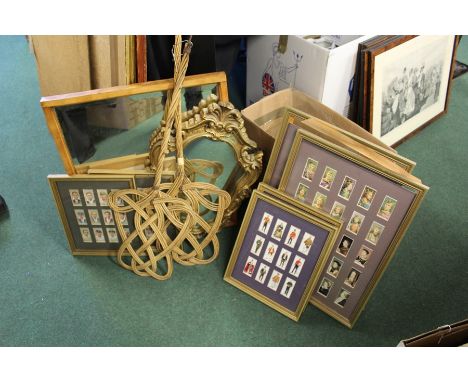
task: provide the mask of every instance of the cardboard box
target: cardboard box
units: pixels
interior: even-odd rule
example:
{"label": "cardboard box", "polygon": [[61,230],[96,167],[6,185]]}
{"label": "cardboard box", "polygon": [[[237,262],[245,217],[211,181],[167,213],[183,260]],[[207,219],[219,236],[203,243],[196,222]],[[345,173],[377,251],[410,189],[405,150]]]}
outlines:
{"label": "cardboard box", "polygon": [[30,46],[35,57],[42,96],[49,96],[129,84],[135,82],[132,75],[135,53],[132,44],[134,36],[95,35],[91,36],[85,35],[68,35],[64,36],[52,35],[34,35],[29,37]]}
{"label": "cardboard box", "polygon": [[90,90],[92,88],[91,83],[91,71],[89,59],[89,51],[88,36],[84,35],[80,36],[39,36],[35,35],[30,37],[30,42],[36,61],[37,68],[41,93],[44,96]]}
{"label": "cardboard box", "polygon": [[151,93],[145,97],[139,96],[132,96],[117,98],[89,105],[87,109],[87,121],[89,125],[101,127],[121,129],[130,129],[151,118],[163,111],[164,107],[162,104],[162,93],[158,94]]}
{"label": "cardboard box", "polygon": [[[294,36],[288,36],[286,46],[278,44],[280,36],[257,36],[249,38],[247,50],[247,104],[250,105],[265,96],[287,88],[294,88],[303,92],[316,99],[342,115],[348,116],[357,52],[359,43],[368,39],[373,36],[322,36],[320,40],[309,38],[309,36]],[[332,44],[336,45],[336,47],[329,46]]]}
{"label": "cardboard box", "polygon": [[326,106],[316,100],[301,92],[293,89],[285,89],[262,99],[256,103],[242,110],[244,121],[250,138],[255,140],[264,153],[264,161],[265,167],[271,153],[277,133],[281,125],[286,107],[291,107],[311,116],[319,119],[368,141],[386,150],[396,153],[396,151],[384,144],[378,139],[358,125]]}

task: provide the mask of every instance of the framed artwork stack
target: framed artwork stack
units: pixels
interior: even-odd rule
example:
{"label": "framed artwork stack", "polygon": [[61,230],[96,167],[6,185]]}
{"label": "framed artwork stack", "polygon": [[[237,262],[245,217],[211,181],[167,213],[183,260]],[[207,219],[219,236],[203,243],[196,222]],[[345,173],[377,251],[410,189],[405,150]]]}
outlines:
{"label": "framed artwork stack", "polygon": [[451,35],[443,36],[412,36],[378,36],[360,44],[358,54],[356,70],[355,91],[353,96],[354,120],[368,131],[388,145],[394,147],[447,112],[457,48],[459,37]]}
{"label": "framed artwork stack", "polygon": [[[285,114],[277,136],[259,193],[274,197],[277,203],[276,210],[256,207],[258,195],[251,201],[226,274],[226,279],[242,289],[280,311],[286,307],[284,300],[281,308],[274,306],[278,301],[273,300],[266,278],[266,289],[257,285],[261,268],[269,271],[265,276],[272,276],[278,265],[285,247],[274,239],[275,235],[288,238],[289,227],[278,209],[289,210],[297,209],[314,218],[341,223],[333,236],[333,243],[325,248],[316,262],[311,273],[309,302],[348,327],[353,327],[394,254],[428,189],[422,182],[411,173],[415,163],[399,155],[393,150],[378,146],[316,118],[310,118],[290,108]],[[271,245],[274,256],[271,263],[264,263]],[[298,311],[289,310],[284,314],[298,320]],[[266,218],[268,231],[262,233],[262,220]]]}
{"label": "framed artwork stack", "polygon": [[[67,175],[50,175],[49,180],[71,250],[74,255],[114,255],[121,244],[118,228],[99,224],[109,217],[110,206],[101,204],[99,197],[106,197],[110,191],[136,187],[141,189],[151,187],[154,182],[155,169],[151,165],[151,159],[158,158],[162,137],[160,126],[163,115],[163,106],[174,85],[173,79],[169,79],[137,84],[44,97],[41,102],[49,130],[55,142]],[[243,199],[250,195],[251,187],[257,180],[262,171],[262,152],[247,133],[241,114],[229,101],[225,72],[215,72],[185,77],[183,83],[184,89],[202,88],[181,116],[181,121],[184,132],[185,173],[190,180],[196,182],[205,181],[228,192],[232,201],[223,214],[222,227],[237,224],[237,211]],[[171,154],[163,160],[162,183],[172,182],[177,170],[175,141],[171,138],[168,149]],[[140,105],[142,113],[132,113],[130,105]],[[86,204],[85,195],[95,199],[96,205]],[[205,212],[206,219],[212,219],[212,215]],[[71,203],[71,192],[77,205]],[[138,120],[135,124],[129,120]]]}

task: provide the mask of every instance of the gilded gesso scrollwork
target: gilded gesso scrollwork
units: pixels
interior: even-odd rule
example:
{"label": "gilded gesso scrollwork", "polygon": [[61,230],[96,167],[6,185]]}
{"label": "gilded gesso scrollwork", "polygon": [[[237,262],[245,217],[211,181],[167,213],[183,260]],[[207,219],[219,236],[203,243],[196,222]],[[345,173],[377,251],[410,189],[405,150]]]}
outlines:
{"label": "gilded gesso scrollwork", "polygon": [[[262,161],[263,153],[258,147],[255,141],[251,140],[248,136],[241,113],[229,102],[218,101],[218,97],[212,94],[207,98],[200,101],[199,105],[182,114],[184,146],[188,146],[191,142],[203,138],[227,143],[231,146],[235,153],[238,164],[224,186],[231,196],[232,200],[224,215],[223,225],[229,224],[233,214],[238,208],[243,200],[251,194],[251,187],[257,180],[262,170]],[[159,154],[161,136],[159,128],[150,139],[149,156],[155,160]],[[174,139],[170,139],[169,152],[175,151]],[[162,121],[162,125],[166,122]]]}

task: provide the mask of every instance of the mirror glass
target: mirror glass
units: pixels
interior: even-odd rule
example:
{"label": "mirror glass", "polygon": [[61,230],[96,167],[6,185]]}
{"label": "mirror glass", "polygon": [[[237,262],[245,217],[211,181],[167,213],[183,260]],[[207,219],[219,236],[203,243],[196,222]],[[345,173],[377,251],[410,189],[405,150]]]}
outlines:
{"label": "mirror glass", "polygon": [[[147,152],[149,139],[155,129],[159,127],[168,93],[163,91],[119,97],[111,99],[78,104],[58,107],[56,109],[61,128],[74,163],[76,165],[133,154],[142,154]],[[199,104],[200,100],[207,97],[211,94],[217,95],[217,88],[215,84],[182,89],[182,112]]]}

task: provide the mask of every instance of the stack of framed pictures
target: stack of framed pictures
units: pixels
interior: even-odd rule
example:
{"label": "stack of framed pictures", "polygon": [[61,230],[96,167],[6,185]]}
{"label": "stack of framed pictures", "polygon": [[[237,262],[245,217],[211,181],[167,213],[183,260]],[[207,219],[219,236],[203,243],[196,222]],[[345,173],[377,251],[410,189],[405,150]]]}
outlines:
{"label": "stack of framed pictures", "polygon": [[378,36],[360,44],[357,57],[355,87],[353,98],[354,120],[368,131],[388,145],[395,146],[436,119],[447,111],[452,77],[455,64],[456,49],[459,41],[458,36]]}
{"label": "stack of framed pictures", "polygon": [[[287,109],[277,136],[260,190],[264,193],[274,196],[277,203],[276,210],[256,207],[259,203],[256,198],[251,201],[225,277],[230,282],[277,309],[278,302],[286,308],[286,300],[279,298],[275,300],[268,289],[268,283],[275,271],[280,273],[281,255],[286,248],[275,240],[275,235],[281,236],[280,242],[287,240],[290,230],[287,219],[283,218],[284,213],[298,207],[306,215],[315,218],[314,225],[333,221],[337,230],[333,235],[333,244],[324,247],[313,269],[307,273],[310,283],[304,292],[309,294],[309,302],[350,328],[354,325],[405,233],[428,189],[420,180],[411,174],[415,163],[399,155],[395,151],[376,145],[317,118],[306,118],[305,114],[293,109]],[[268,272],[264,284],[259,282],[260,272],[266,265]],[[274,243],[274,256],[271,262],[265,263],[268,258],[268,247]],[[269,216],[268,232],[262,233],[262,220]],[[285,314],[297,320],[297,314],[291,309]],[[285,269],[290,272],[295,263],[290,261]],[[287,274],[281,278],[292,278]],[[299,224],[289,223],[296,228]],[[306,232],[312,232],[310,227]]]}
{"label": "stack of framed pictures", "polygon": [[[163,104],[174,85],[173,78],[145,83],[44,97],[40,100],[48,127],[55,142],[67,175],[50,175],[49,180],[71,250],[74,255],[116,255],[120,246],[122,231],[117,231],[117,218],[107,203],[108,194],[114,190],[153,187],[155,173],[150,158],[157,158],[162,136],[159,128],[164,112],[159,106]],[[226,73],[218,72],[185,77],[182,85],[186,89],[201,87],[199,99],[190,99],[196,105],[181,114],[184,133],[185,174],[194,182],[208,182],[231,194],[231,202],[223,214],[222,227],[232,226],[237,223],[237,211],[242,201],[250,195],[251,188],[262,172],[262,152],[246,131],[241,113],[229,102]],[[175,143],[170,139],[169,152],[162,165],[163,183],[171,182],[177,171]],[[135,116],[128,107],[138,104],[153,106],[145,109],[141,116]],[[134,231],[133,217],[127,215],[129,225],[124,224],[125,230]],[[202,216],[209,221],[214,217],[206,210]],[[214,122],[216,129],[211,129]]]}

